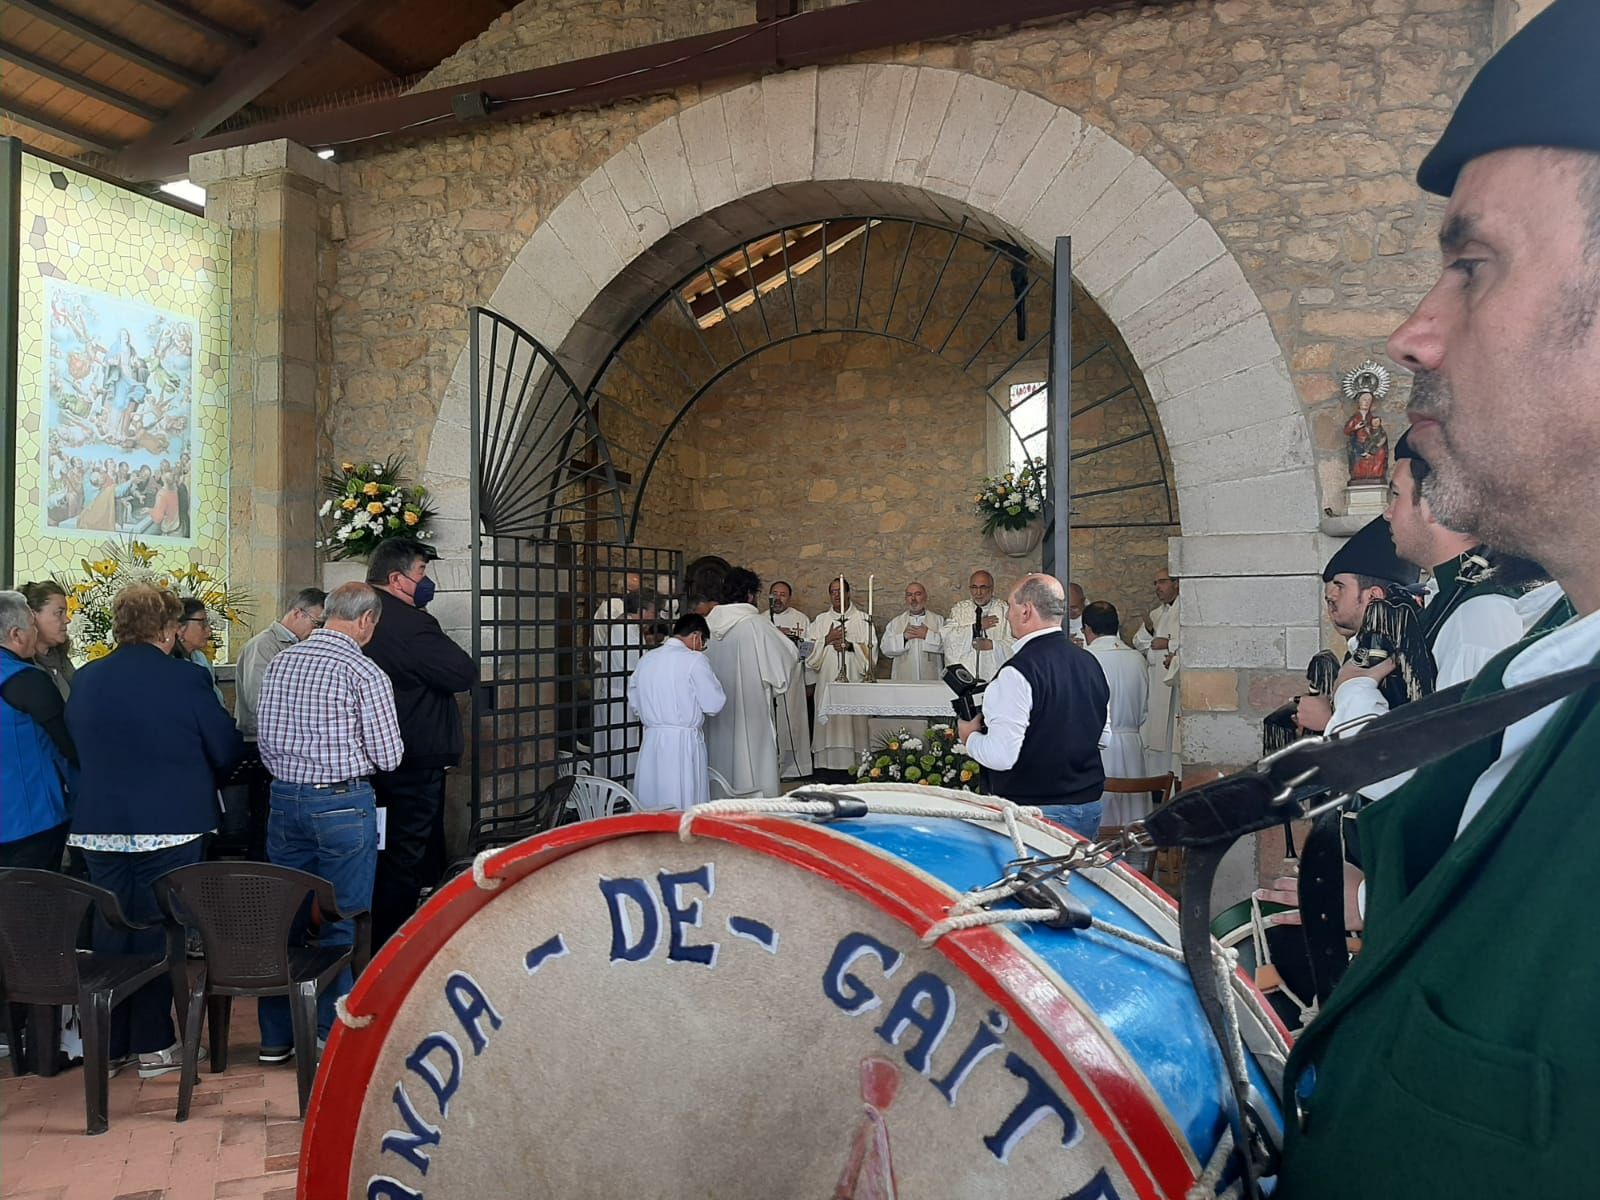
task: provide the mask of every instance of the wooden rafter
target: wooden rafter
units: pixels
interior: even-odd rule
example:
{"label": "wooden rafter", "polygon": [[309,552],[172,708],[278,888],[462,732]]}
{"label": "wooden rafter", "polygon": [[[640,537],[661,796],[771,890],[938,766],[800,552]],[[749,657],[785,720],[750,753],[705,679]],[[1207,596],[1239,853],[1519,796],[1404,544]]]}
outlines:
{"label": "wooden rafter", "polygon": [[10,62],[29,72],[57,83],[77,94],[88,97],[154,123],[163,115],[159,108],[13,46],[0,42],[0,61]]}
{"label": "wooden rafter", "polygon": [[115,149],[100,136],[66,125],[44,113],[21,107],[7,99],[1,116],[16,123],[84,148],[104,154],[114,153]]}
{"label": "wooden rafter", "polygon": [[[351,41],[347,36],[342,35],[335,39],[335,43],[354,53],[391,78],[396,78],[403,74],[397,67]],[[268,10],[276,18],[293,18],[302,15],[304,9],[299,5],[288,0],[248,0],[254,6]]]}
{"label": "wooden rafter", "polygon": [[177,0],[136,0],[140,4],[159,12],[207,38],[234,51],[249,49],[255,43],[253,38]]}
{"label": "wooden rafter", "polygon": [[172,81],[191,88],[198,87],[206,82],[205,77],[61,8],[47,0],[5,0],[10,7],[35,17]]}
{"label": "wooden rafter", "polygon": [[131,177],[147,170],[152,156],[194,137],[203,136],[282,79],[316,51],[378,4],[379,0],[318,0],[296,18],[275,29],[254,48],[228,63],[212,82],[185,97],[157,122],[147,134],[120,152],[115,167],[117,173]]}

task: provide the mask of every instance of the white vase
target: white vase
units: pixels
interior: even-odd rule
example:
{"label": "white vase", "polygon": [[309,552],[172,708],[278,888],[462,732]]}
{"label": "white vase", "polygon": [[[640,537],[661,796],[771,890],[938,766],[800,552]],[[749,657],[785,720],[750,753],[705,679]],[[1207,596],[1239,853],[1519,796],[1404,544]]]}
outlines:
{"label": "white vase", "polygon": [[1013,529],[997,526],[992,530],[991,535],[997,547],[1007,556],[1017,558],[1026,556],[1036,549],[1042,540],[1044,529],[1043,520],[1036,520],[1019,529]]}

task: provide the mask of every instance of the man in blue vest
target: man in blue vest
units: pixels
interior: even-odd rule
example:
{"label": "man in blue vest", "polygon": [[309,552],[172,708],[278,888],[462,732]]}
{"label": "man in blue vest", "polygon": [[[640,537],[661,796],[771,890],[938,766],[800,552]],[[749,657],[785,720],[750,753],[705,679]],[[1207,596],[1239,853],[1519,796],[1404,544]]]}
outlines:
{"label": "man in blue vest", "polygon": [[[1592,1195],[1600,1178],[1600,1040],[1592,1035],[1600,1016],[1600,927],[1589,918],[1584,877],[1600,857],[1600,809],[1595,792],[1600,690],[1591,687],[1418,771],[1409,784],[1362,812],[1358,823],[1368,890],[1365,946],[1293,1051],[1283,1084],[1289,1116],[1278,1200]],[[1390,340],[1390,356],[1413,372],[1410,441],[1432,467],[1421,493],[1440,523],[1546,565],[1578,615],[1491,658],[1467,692],[1480,697],[1600,660],[1600,510],[1591,499],[1600,479],[1600,23],[1596,0],[1557,0],[1485,64],[1418,173],[1423,189],[1449,198],[1441,228],[1442,277]]]}
{"label": "man in blue vest", "polygon": [[1108,718],[1109,688],[1100,665],[1090,653],[1072,643],[1061,626],[1069,605],[1061,582],[1050,575],[1030,574],[1017,584],[1009,596],[1006,618],[1014,640],[1010,657],[986,688],[981,718],[958,723],[959,734],[973,758],[984,767],[991,792],[1015,803],[1040,807],[1046,816],[1093,841],[1099,832],[1105,776],[1100,751],[1109,738]]}

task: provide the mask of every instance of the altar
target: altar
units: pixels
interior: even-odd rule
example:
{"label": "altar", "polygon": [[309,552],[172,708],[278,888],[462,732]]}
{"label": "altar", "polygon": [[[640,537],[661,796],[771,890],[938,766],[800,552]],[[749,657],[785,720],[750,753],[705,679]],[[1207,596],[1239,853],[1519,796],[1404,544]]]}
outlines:
{"label": "altar", "polygon": [[941,719],[953,724],[955,719],[952,705],[955,695],[943,682],[900,682],[884,680],[858,683],[834,683],[828,688],[818,713],[818,724],[825,724],[831,716],[864,716],[881,718],[912,717]]}

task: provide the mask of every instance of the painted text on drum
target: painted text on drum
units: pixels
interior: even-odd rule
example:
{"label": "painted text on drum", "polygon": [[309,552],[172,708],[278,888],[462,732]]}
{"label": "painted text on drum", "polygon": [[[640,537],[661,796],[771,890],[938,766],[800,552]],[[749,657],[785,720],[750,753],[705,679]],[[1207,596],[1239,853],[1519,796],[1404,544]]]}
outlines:
{"label": "painted text on drum", "polygon": [[[987,1012],[952,1063],[935,1079],[932,1057],[942,1047],[957,1018],[956,991],[934,972],[921,971],[901,987],[874,1033],[894,1049],[913,1035],[903,1051],[905,1061],[954,1108],[962,1087],[985,1058],[1004,1052],[1004,1069],[1023,1085],[1023,1094],[997,1130],[980,1139],[990,1155],[1005,1164],[1021,1140],[1053,1116],[1061,1123],[1061,1146],[1069,1150],[1082,1138],[1078,1115],[1044,1076],[1004,1044],[1008,1021],[997,1009]],[[689,871],[657,872],[654,888],[644,877],[599,878],[598,885],[610,918],[612,965],[646,962],[656,956],[666,932],[667,961],[715,968],[721,945],[716,941],[690,941],[688,930],[705,928],[704,900],[687,898],[685,889],[698,888],[709,900],[715,892],[714,865],[709,863]],[[884,998],[855,972],[858,963],[873,959],[886,982],[906,960],[902,952],[869,934],[854,931],[841,937],[820,977],[823,996],[852,1018],[881,1008]],[[449,1102],[459,1088],[466,1060],[456,1034],[441,1030],[423,1037],[405,1058],[405,1067],[432,1093],[441,1122],[448,1118]],[[396,1084],[391,1100],[404,1127],[384,1133],[380,1152],[398,1156],[425,1180],[431,1163],[429,1150],[442,1144],[443,1130],[420,1116],[403,1080]],[[490,1044],[487,1030],[500,1029],[504,1019],[472,976],[457,970],[446,979],[443,996],[478,1057]],[[729,915],[724,923],[729,933],[776,955],[780,938],[775,926],[751,917]],[[425,1193],[387,1174],[368,1178],[367,1200],[425,1200]],[[529,976],[570,951],[564,938],[557,933],[523,954],[523,964]],[[1116,1199],[1103,1173],[1095,1181],[1104,1200]]]}

